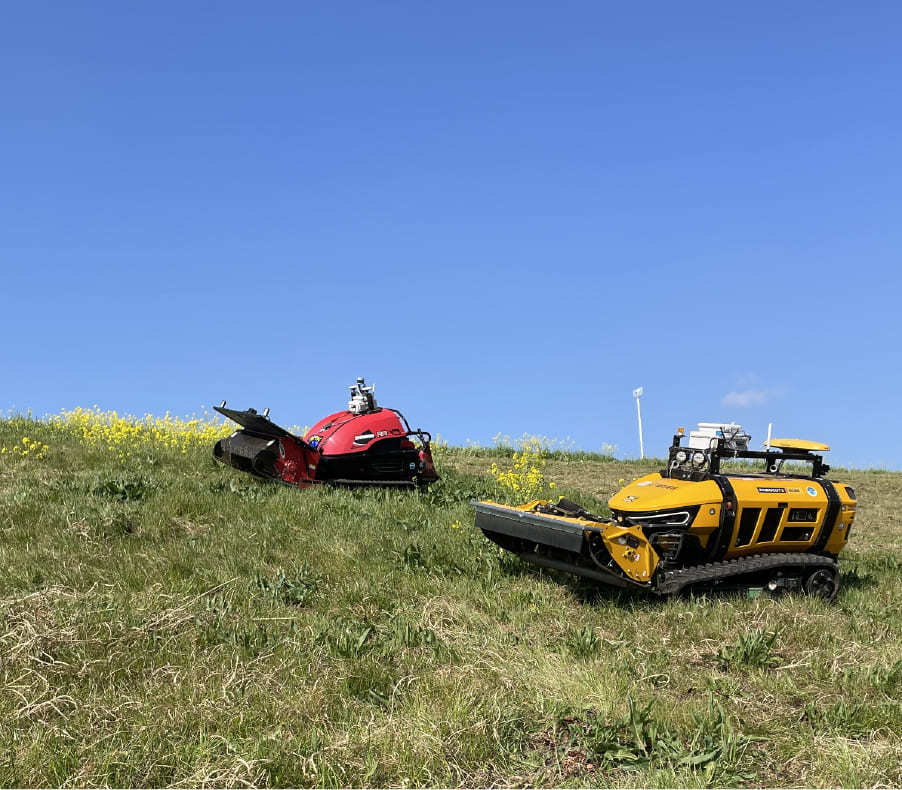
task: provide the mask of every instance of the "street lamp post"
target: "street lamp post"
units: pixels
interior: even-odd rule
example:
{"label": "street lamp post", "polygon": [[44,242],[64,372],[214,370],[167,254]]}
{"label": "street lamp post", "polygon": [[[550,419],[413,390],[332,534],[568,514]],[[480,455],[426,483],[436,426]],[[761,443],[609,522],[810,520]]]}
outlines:
{"label": "street lamp post", "polygon": [[637,407],[638,424],[640,448],[640,459],[644,459],[644,453],[641,416],[640,397],[643,393],[643,387],[640,387],[633,390],[633,397],[636,397]]}

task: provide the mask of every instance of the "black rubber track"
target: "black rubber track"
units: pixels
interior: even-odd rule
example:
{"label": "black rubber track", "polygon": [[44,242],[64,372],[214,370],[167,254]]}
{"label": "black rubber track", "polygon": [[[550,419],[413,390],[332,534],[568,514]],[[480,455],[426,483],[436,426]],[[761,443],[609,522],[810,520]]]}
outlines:
{"label": "black rubber track", "polygon": [[756,555],[702,565],[664,571],[656,587],[656,592],[663,594],[674,594],[690,585],[706,585],[737,576],[765,571],[782,567],[795,568],[826,568],[832,570],[838,579],[838,564],[833,559],[818,555],[799,553],[781,553],[779,554]]}

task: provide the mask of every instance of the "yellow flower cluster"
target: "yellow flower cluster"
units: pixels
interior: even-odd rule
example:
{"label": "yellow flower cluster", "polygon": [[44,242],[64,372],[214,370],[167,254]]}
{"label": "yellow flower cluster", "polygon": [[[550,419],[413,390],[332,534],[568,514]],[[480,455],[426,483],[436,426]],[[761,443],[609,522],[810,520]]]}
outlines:
{"label": "yellow flower cluster", "polygon": [[20,445],[16,445],[12,448],[0,447],[0,454],[8,454],[13,456],[26,457],[32,457],[40,460],[45,457],[49,451],[49,446],[39,441],[35,441],[26,436],[22,438]]}
{"label": "yellow flower cluster", "polygon": [[185,419],[171,416],[168,412],[162,417],[154,417],[149,414],[140,419],[131,415],[120,416],[116,411],[101,411],[96,406],[92,409],[78,408],[49,417],[50,421],[74,429],[82,439],[92,445],[105,448],[117,454],[121,462],[125,462],[133,453],[169,450],[186,454],[190,449],[210,446],[233,431],[235,426],[223,423],[205,412],[203,418],[192,417]]}
{"label": "yellow flower cluster", "polygon": [[545,471],[549,450],[542,440],[537,437],[524,438],[517,441],[521,448],[513,453],[513,467],[508,470],[503,470],[493,461],[490,472],[501,488],[505,489],[517,498],[527,501],[542,498],[546,495],[546,490],[552,490],[556,487],[553,481],[546,482]]}
{"label": "yellow flower cluster", "polygon": [[430,445],[433,456],[444,456],[448,454],[450,446],[448,441],[442,438],[440,434],[437,434],[432,440]]}

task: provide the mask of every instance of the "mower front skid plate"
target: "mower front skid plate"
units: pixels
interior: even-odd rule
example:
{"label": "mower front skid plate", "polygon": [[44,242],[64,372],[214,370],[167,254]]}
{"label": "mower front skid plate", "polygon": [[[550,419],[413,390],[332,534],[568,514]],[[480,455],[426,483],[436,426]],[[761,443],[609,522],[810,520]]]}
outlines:
{"label": "mower front skid plate", "polygon": [[553,518],[504,506],[479,502],[470,502],[476,509],[475,526],[481,530],[500,534],[538,544],[575,553],[581,553],[584,537],[584,528],[578,525],[572,524]]}

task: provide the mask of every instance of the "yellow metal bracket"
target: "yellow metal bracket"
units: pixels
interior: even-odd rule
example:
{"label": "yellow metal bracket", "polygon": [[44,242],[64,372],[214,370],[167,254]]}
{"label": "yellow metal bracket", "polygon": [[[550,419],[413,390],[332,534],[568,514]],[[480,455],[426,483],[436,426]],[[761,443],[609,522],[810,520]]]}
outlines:
{"label": "yellow metal bracket", "polygon": [[628,577],[640,582],[650,582],[659,560],[658,556],[654,549],[649,543],[639,527],[635,526],[621,526],[609,523],[601,528],[601,535],[609,554]]}

